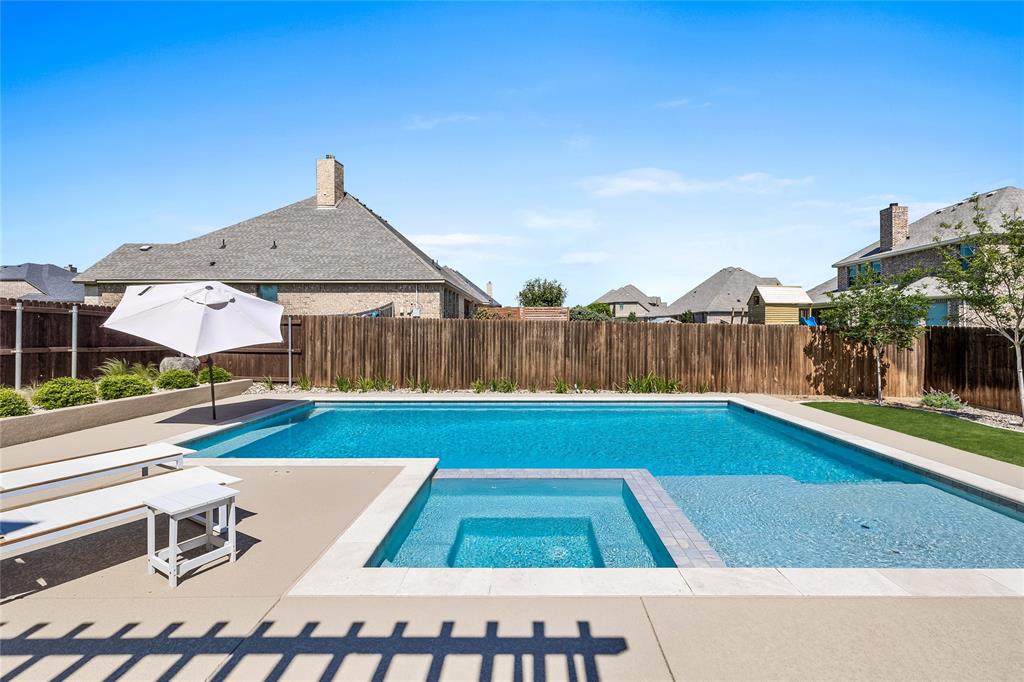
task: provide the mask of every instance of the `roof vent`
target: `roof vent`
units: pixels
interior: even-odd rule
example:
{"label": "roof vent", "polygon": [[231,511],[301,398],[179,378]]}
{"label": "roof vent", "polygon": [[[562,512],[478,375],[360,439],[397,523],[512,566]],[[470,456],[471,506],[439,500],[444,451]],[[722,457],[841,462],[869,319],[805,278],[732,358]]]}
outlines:
{"label": "roof vent", "polygon": [[225,249],[226,247],[226,239],[222,239],[222,242],[219,248],[221,249]]}
{"label": "roof vent", "polygon": [[994,191],[986,194],[986,197],[990,197],[994,195],[995,193],[995,191]]}
{"label": "roof vent", "polygon": [[277,249],[277,245],[276,240],[273,240],[272,245],[270,248],[273,249]]}
{"label": "roof vent", "polygon": [[152,246],[147,244],[148,245],[143,245],[139,247],[139,250],[144,252],[147,251],[151,250]]}
{"label": "roof vent", "polygon": [[942,213],[942,210],[944,209],[939,209],[934,213],[938,214]]}
{"label": "roof vent", "polygon": [[216,263],[216,261],[209,261],[209,265],[212,266],[214,266]]}

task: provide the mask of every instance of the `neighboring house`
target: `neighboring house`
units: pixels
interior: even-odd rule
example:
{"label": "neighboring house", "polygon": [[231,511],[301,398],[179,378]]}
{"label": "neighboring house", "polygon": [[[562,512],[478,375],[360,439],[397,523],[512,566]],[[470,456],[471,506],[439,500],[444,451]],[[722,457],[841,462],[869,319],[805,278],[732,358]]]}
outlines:
{"label": "neighboring house", "polygon": [[689,312],[693,313],[695,323],[745,323],[747,314],[747,302],[754,287],[760,285],[780,285],[778,278],[760,277],[738,267],[728,267],[720,270],[662,310],[657,317],[666,317],[679,318]]}
{"label": "neighboring house", "polygon": [[471,318],[478,305],[496,305],[494,299],[453,269],[442,267],[344,188],[344,167],[330,155],[316,162],[316,195],[197,238],[173,244],[124,244],[74,279],[85,286],[86,302],[114,306],[129,284],[217,280],[281,304],[292,314],[364,314],[371,310],[390,315],[432,318]]}
{"label": "neighboring house", "polygon": [[0,266],[0,297],[28,300],[71,302],[82,302],[84,298],[84,287],[72,281],[77,273],[76,267],[69,265],[66,269],[52,264],[25,263],[20,265]]}
{"label": "neighboring house", "polygon": [[631,283],[619,288],[610,290],[593,302],[607,304],[611,307],[613,318],[626,318],[632,314],[639,318],[655,316],[662,305],[661,297],[647,295]]}
{"label": "neighboring house", "polygon": [[796,325],[800,323],[800,309],[810,307],[811,299],[800,286],[764,285],[758,285],[753,290],[747,302],[750,324],[781,325]]}
{"label": "neighboring house", "polygon": [[[969,258],[971,251],[970,243],[961,243],[953,230],[942,228],[943,224],[955,225],[962,222],[966,227],[972,227],[975,207],[972,197],[932,212],[913,222],[908,223],[908,207],[893,203],[880,211],[879,240],[833,264],[837,271],[834,291],[846,291],[859,272],[873,270],[883,276],[892,276],[917,268],[928,272],[942,265],[942,249],[949,249],[962,258]],[[976,196],[978,200],[978,207],[991,225],[998,228],[1004,215],[1024,214],[1024,190],[1014,187],[1005,187]],[[960,303],[949,296],[934,277],[928,276],[920,279],[917,286],[933,300],[926,324],[933,325],[947,325],[949,319],[963,318],[964,312]],[[827,282],[812,289],[813,302],[827,304]]]}

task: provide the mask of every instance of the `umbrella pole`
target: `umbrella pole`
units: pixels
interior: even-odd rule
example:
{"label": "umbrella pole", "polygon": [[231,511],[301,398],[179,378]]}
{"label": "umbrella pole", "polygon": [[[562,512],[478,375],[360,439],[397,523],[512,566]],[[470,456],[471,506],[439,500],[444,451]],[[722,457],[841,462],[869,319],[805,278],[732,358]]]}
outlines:
{"label": "umbrella pole", "polygon": [[208,364],[211,399],[211,405],[212,419],[216,420],[215,390],[214,383],[214,372],[213,355],[209,354],[207,362]]}

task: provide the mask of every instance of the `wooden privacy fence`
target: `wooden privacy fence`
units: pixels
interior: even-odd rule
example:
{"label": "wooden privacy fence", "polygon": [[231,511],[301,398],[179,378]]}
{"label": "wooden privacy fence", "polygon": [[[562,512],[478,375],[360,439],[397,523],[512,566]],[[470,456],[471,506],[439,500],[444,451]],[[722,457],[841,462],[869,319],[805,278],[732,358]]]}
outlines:
{"label": "wooden privacy fence", "polygon": [[[796,326],[727,325],[667,325],[587,322],[524,322],[512,320],[371,320],[341,317],[309,316],[302,318],[304,349],[301,372],[316,385],[332,385],[336,377],[385,377],[402,387],[410,381],[426,381],[436,389],[468,388],[475,379],[509,378],[524,388],[550,389],[558,378],[585,388],[615,389],[629,376],[652,372],[679,381],[686,389],[740,392],[853,395],[873,390],[873,366],[868,355],[836,340],[832,335]],[[922,391],[925,355],[922,341],[916,350],[895,353],[896,364],[886,374],[886,390],[889,395],[916,395]]]}
{"label": "wooden privacy fence", "polygon": [[[158,363],[163,358],[177,353],[134,336],[106,329],[100,326],[113,311],[111,307],[40,301],[21,301],[21,340],[19,353],[18,335],[18,300],[0,298],[0,385],[15,386],[19,354],[21,385],[29,386],[60,376],[94,377],[98,367],[109,358],[123,359],[133,363]],[[283,341],[278,344],[269,344],[216,355],[216,362],[240,377],[261,377],[271,375],[277,382],[288,379],[288,324],[286,319],[282,324]],[[293,350],[293,359],[301,356],[301,347],[296,344]],[[297,337],[293,326],[293,340]]]}
{"label": "wooden privacy fence", "polygon": [[[216,355],[216,361],[238,377],[288,379],[290,356],[293,378],[308,377],[315,386],[332,386],[336,377],[384,377],[403,387],[410,381],[426,381],[438,389],[468,388],[475,379],[509,378],[524,388],[550,389],[557,378],[587,388],[615,389],[629,376],[651,372],[676,380],[688,391],[760,392],[783,395],[873,395],[874,368],[870,356],[826,331],[791,326],[687,324],[659,325],[638,323],[499,320],[442,320],[324,316],[291,316],[291,353],[287,315],[282,325],[283,342]],[[885,376],[885,393],[890,396],[916,396],[928,388],[958,391],[970,404],[1015,412],[1017,400],[1012,349],[1001,337],[986,329],[931,328],[912,350],[894,353]],[[22,319],[22,382],[29,384],[71,374],[73,305],[24,301]],[[90,377],[106,358],[123,358],[131,362],[155,362],[173,353],[139,339],[99,327],[113,308],[78,305],[77,376]],[[0,298],[0,383],[14,384],[15,300]]]}

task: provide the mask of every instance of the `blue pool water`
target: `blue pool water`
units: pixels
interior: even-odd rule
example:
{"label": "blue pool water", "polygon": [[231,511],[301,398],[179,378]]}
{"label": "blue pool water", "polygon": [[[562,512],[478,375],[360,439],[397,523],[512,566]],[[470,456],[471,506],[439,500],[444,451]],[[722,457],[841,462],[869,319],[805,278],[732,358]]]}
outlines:
{"label": "blue pool water", "polygon": [[374,566],[532,568],[547,567],[670,567],[675,565],[634,498],[621,479],[434,479],[420,494],[368,564]]}
{"label": "blue pool water", "polygon": [[858,450],[773,419],[729,404],[387,403],[333,404],[323,403],[293,411],[190,443],[204,457],[439,457],[441,468],[648,468],[729,566],[1024,567],[1024,524],[1019,515],[938,486],[933,481]]}

